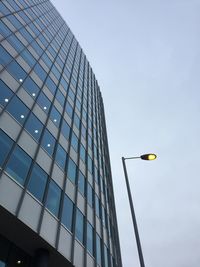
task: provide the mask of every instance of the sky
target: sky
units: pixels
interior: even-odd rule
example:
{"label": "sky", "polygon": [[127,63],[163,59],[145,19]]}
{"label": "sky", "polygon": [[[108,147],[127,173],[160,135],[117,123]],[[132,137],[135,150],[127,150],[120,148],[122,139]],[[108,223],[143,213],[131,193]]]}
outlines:
{"label": "sky", "polygon": [[79,42],[92,67],[100,86],[104,102],[116,204],[122,257],[124,267],[139,267],[138,256],[122,166],[121,157],[139,156],[146,153],[153,152],[157,154],[157,160],[149,162],[140,160],[130,160],[126,162],[144,257],[146,267],[199,267],[200,263],[200,163],[199,159],[200,135],[200,92],[199,88],[200,80],[200,0],[194,0],[100,0],[52,0]]}

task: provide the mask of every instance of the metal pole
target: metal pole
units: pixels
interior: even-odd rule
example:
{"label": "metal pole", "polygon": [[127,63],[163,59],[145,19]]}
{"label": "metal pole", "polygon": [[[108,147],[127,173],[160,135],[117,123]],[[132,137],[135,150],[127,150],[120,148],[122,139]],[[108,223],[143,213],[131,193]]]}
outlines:
{"label": "metal pole", "polygon": [[122,157],[122,160],[124,172],[126,183],[128,194],[129,201],[131,212],[132,218],[135,234],[136,241],[138,253],[141,267],[145,267],[143,256],[140,240],[139,235],[137,224],[136,218],[134,210],[133,202],[132,199],[131,192],[129,184],[127,171],[126,168],[125,159],[126,158]]}

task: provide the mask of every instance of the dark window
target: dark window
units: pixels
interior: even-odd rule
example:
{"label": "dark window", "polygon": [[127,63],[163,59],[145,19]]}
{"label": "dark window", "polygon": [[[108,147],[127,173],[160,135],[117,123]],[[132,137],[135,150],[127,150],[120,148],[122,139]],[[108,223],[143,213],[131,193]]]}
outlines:
{"label": "dark window", "polygon": [[63,120],[62,125],[61,132],[66,139],[69,139],[70,128],[68,124],[67,124],[65,120]]}
{"label": "dark window", "polygon": [[84,222],[84,218],[83,214],[78,210],[80,209],[77,209],[76,214],[76,220],[75,231],[75,235],[78,240],[82,243],[83,243],[83,232]]}
{"label": "dark window", "polygon": [[78,182],[78,188],[82,195],[84,196],[85,194],[85,178],[83,174],[79,171]]}
{"label": "dark window", "polygon": [[75,183],[76,175],[76,163],[75,165],[74,161],[72,161],[69,157],[68,168],[67,173],[67,177],[74,183]]}
{"label": "dark window", "polygon": [[90,206],[93,207],[93,190],[90,184],[88,182],[87,187],[87,201]]}
{"label": "dark window", "polygon": [[63,207],[61,221],[71,232],[72,230],[72,225],[73,209],[73,202],[65,195],[64,194],[64,198]]}
{"label": "dark window", "polygon": [[0,64],[4,66],[6,65],[13,59],[11,55],[0,45],[0,56],[1,54],[0,60]]}
{"label": "dark window", "polygon": [[24,80],[27,75],[27,74],[18,63],[15,60],[13,61],[9,64],[7,68],[8,70],[15,79],[21,82]]}
{"label": "dark window", "polygon": [[54,123],[58,128],[60,122],[61,116],[61,115],[57,109],[53,106],[51,110],[50,117],[50,118]]}
{"label": "dark window", "polygon": [[60,90],[57,90],[56,97],[56,98],[61,105],[62,106],[64,106],[65,98],[63,94],[62,94]]}
{"label": "dark window", "polygon": [[34,98],[37,96],[40,90],[40,89],[33,80],[29,77],[27,77],[23,84],[24,89]]}
{"label": "dark window", "polygon": [[44,170],[37,164],[35,164],[33,168],[31,173],[29,182],[27,188],[41,203],[43,200],[44,193],[48,176]]}
{"label": "dark window", "polygon": [[13,144],[13,140],[6,135],[1,129],[0,131],[0,166],[2,166],[11,148]]}
{"label": "dark window", "polygon": [[58,165],[64,170],[65,166],[66,157],[67,155],[66,151],[62,148],[62,146],[58,144],[56,152],[55,160]]}
{"label": "dark window", "polygon": [[43,125],[37,117],[32,113],[31,113],[25,125],[25,129],[34,137],[34,139],[38,141],[41,135],[43,127]]}
{"label": "dark window", "polygon": [[60,203],[61,190],[57,184],[52,180],[51,180],[49,185],[47,197],[46,204],[47,209],[48,209],[56,216],[58,216],[59,207]]}
{"label": "dark window", "polygon": [[30,167],[31,161],[31,159],[18,145],[14,150],[8,162],[6,167],[6,171],[17,181],[21,184],[23,185],[27,176]]}
{"label": "dark window", "polygon": [[43,92],[41,92],[37,100],[37,102],[42,109],[43,109],[47,114],[50,107],[51,103],[50,101]]}
{"label": "dark window", "polygon": [[72,132],[71,144],[75,151],[77,152],[78,150],[78,139],[76,135],[75,136],[74,132]]}
{"label": "dark window", "polygon": [[97,262],[101,267],[101,240],[98,234],[96,234],[96,258]]}
{"label": "dark window", "polygon": [[23,125],[26,117],[28,114],[29,110],[18,97],[15,96],[9,103],[7,107],[7,111],[21,124]]}
{"label": "dark window", "polygon": [[87,222],[87,249],[93,256],[94,251],[93,242],[93,228],[91,224]]}
{"label": "dark window", "polygon": [[54,150],[55,143],[55,139],[50,132],[49,132],[46,128],[42,139],[41,146],[46,150],[48,154],[52,155]]}
{"label": "dark window", "polygon": [[13,94],[13,93],[7,85],[1,80],[0,81],[0,105],[4,106],[9,102],[11,97]]}
{"label": "dark window", "polygon": [[70,118],[72,117],[73,111],[72,106],[68,103],[70,102],[67,102],[66,107],[66,111]]}

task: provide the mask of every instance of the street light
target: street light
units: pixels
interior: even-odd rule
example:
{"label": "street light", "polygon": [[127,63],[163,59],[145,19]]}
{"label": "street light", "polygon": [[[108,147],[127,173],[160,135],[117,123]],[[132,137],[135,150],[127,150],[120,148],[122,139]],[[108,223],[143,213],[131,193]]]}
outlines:
{"label": "street light", "polygon": [[145,154],[138,157],[130,157],[126,158],[122,157],[122,161],[124,172],[126,183],[128,195],[131,212],[134,229],[136,241],[139,258],[141,267],[145,267],[145,263],[144,262],[142,250],[140,240],[137,224],[134,208],[132,199],[130,187],[128,177],[125,161],[126,160],[133,159],[137,159],[139,158],[143,160],[154,160],[158,157],[154,154]]}

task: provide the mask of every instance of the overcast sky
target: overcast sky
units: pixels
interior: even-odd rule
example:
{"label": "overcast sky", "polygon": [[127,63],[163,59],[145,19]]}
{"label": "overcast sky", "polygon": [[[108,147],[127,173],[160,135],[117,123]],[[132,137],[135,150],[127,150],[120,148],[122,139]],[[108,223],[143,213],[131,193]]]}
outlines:
{"label": "overcast sky", "polygon": [[124,267],[139,267],[138,259],[121,161],[121,156],[135,156],[154,151],[158,156],[157,161],[149,162],[137,160],[127,162],[128,170],[145,262],[147,267],[200,267],[200,162],[199,158],[200,142],[200,43],[200,0],[100,0],[52,0],[64,18],[81,45],[92,67],[102,91],[105,108],[112,169],[120,237],[121,248]]}

